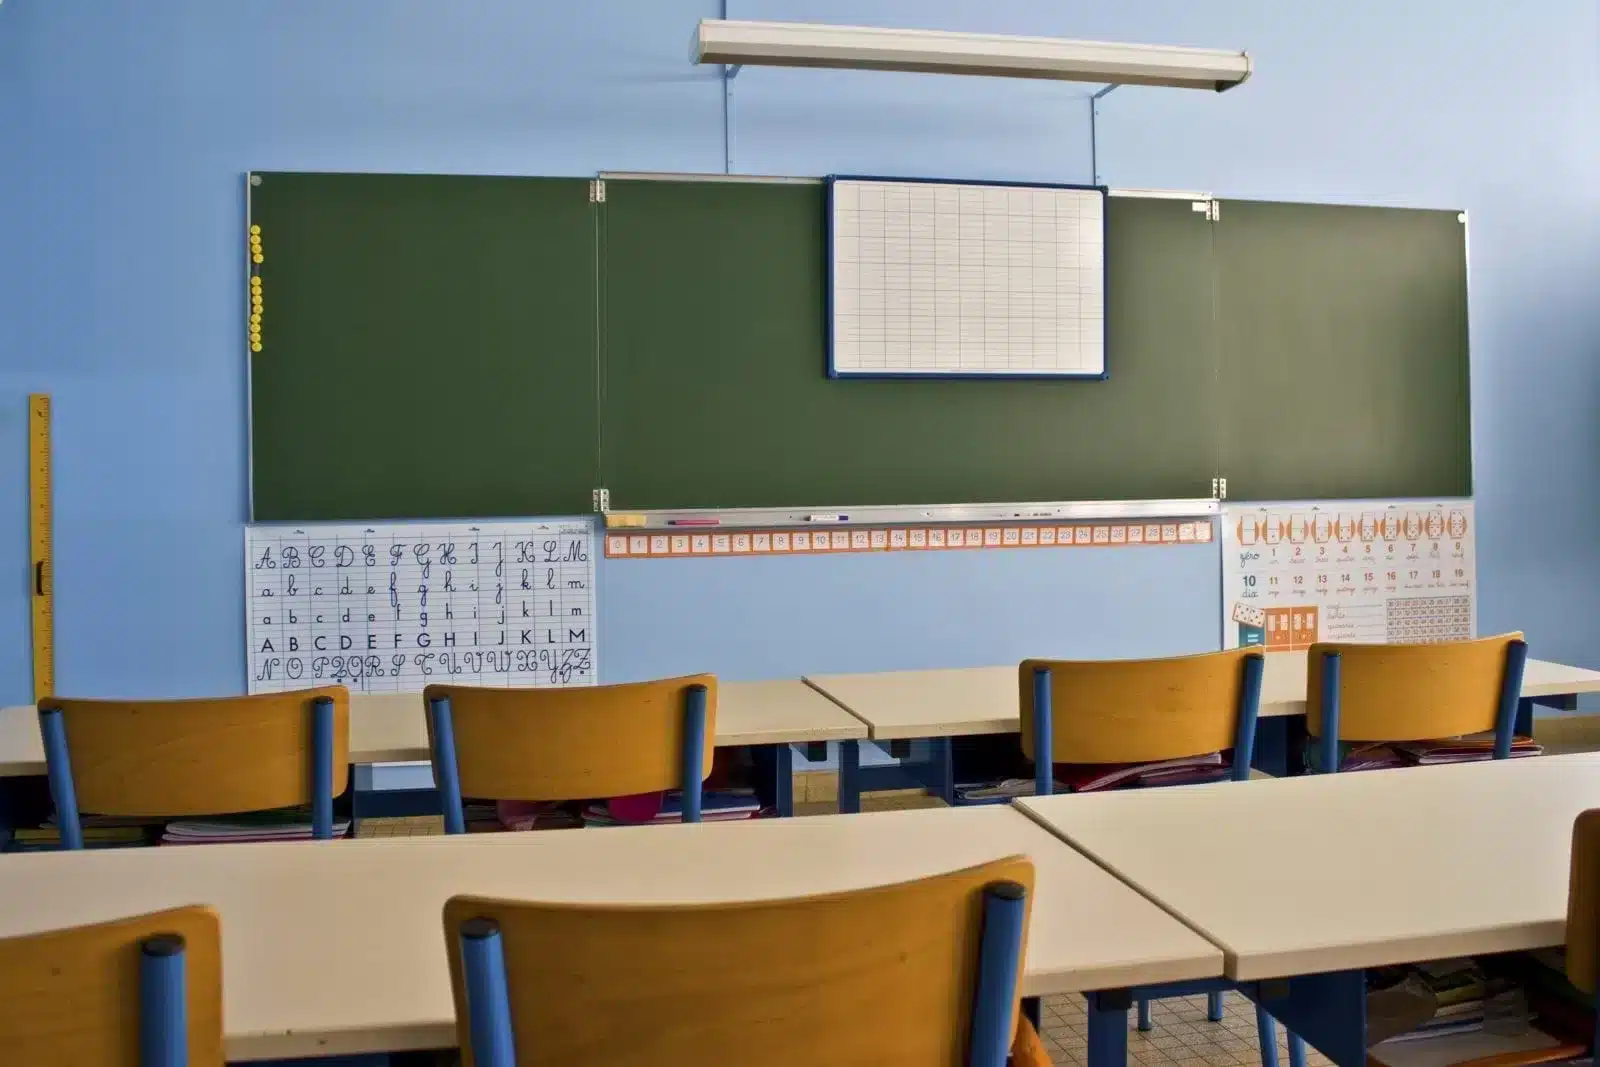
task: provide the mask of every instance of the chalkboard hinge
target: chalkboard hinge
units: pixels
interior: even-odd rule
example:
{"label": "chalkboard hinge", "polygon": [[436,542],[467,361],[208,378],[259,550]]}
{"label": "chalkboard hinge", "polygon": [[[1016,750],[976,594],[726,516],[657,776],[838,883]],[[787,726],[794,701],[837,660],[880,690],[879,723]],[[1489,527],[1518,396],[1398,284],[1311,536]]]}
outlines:
{"label": "chalkboard hinge", "polygon": [[589,186],[589,201],[592,203],[604,203],[606,198],[605,180],[601,179],[595,179],[590,181]]}
{"label": "chalkboard hinge", "polygon": [[1212,499],[1217,500],[1225,500],[1227,497],[1227,483],[1225,477],[1214,477],[1212,480]]}
{"label": "chalkboard hinge", "polygon": [[1207,221],[1214,222],[1220,220],[1220,201],[1213,199],[1193,201],[1191,206],[1194,212],[1203,214]]}
{"label": "chalkboard hinge", "polygon": [[601,513],[608,512],[610,508],[609,490],[605,488],[596,488],[592,490],[592,511]]}

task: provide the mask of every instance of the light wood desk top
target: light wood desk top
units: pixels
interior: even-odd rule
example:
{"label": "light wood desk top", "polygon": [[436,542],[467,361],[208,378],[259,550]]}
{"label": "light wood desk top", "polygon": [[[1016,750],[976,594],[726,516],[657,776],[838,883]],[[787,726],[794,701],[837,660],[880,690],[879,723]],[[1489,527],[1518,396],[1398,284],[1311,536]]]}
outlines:
{"label": "light wood desk top", "polygon": [[[868,728],[859,720],[797,679],[774,681],[720,683],[715,742],[719,747],[866,738]],[[351,697],[351,763],[426,761],[429,757],[422,700],[419,693],[355,693]],[[19,706],[0,709],[0,777],[44,774],[46,769],[35,707]]]}
{"label": "light wood desk top", "polygon": [[1158,789],[1021,799],[1019,807],[1225,949],[1227,976],[1251,980],[1563,944],[1571,832],[1577,814],[1600,805],[1600,755],[1581,755]]}
{"label": "light wood desk top", "polygon": [[604,830],[30,854],[0,857],[0,938],[192,903],[210,903],[222,916],[226,1049],[230,1061],[452,1046],[456,1041],[440,911],[450,895],[469,893],[558,901],[666,903],[788,897],[892,883],[1019,853],[1031,855],[1038,869],[1023,991],[1033,995],[1221,975],[1220,951],[1023,815],[1004,806]]}
{"label": "light wood desk top", "polygon": [[[1020,723],[1017,665],[995,667],[809,676],[804,680],[869,725],[874,740],[1016,732]],[[1307,671],[1305,651],[1269,653],[1266,657],[1259,715],[1265,717],[1304,715]],[[1600,672],[1530,658],[1525,667],[1522,695],[1529,697],[1600,691]]]}

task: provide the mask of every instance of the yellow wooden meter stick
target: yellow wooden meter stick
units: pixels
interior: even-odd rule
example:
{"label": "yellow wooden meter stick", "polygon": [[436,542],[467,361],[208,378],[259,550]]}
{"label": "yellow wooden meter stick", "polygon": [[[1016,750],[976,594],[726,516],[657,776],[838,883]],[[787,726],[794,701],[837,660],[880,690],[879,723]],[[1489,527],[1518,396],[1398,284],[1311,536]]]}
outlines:
{"label": "yellow wooden meter stick", "polygon": [[33,675],[35,701],[53,695],[55,684],[54,643],[50,429],[51,403],[48,394],[29,394],[29,456],[30,536]]}

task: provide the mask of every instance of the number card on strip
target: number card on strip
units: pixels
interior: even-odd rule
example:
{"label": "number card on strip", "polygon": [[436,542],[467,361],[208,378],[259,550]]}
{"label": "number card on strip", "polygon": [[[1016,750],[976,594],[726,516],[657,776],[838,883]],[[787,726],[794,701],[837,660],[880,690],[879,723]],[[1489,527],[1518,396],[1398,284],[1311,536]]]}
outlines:
{"label": "number card on strip", "polygon": [[249,691],[255,693],[338,683],[359,691],[418,691],[433,682],[512,686],[593,685],[597,676],[592,522],[580,521],[521,521],[354,524],[262,525],[245,527]]}

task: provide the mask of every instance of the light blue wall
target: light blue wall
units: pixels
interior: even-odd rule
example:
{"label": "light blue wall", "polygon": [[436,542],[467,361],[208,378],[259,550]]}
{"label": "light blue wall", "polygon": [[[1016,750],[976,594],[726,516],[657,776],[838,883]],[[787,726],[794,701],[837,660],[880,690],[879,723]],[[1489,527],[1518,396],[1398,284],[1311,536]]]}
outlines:
{"label": "light blue wall", "polygon": [[[610,169],[721,171],[723,160],[722,85],[685,60],[690,29],[717,1],[326,0],[5,0],[0,5],[0,457],[0,639],[0,700],[29,696],[23,394],[38,389],[56,396],[59,675],[62,689],[83,694],[240,691],[244,684],[241,560],[246,478],[240,255],[244,171],[250,168],[568,174]],[[1595,0],[1509,5],[1357,0],[1326,10],[1272,1],[1059,0],[730,0],[733,17],[806,19],[1250,47],[1259,67],[1250,84],[1224,95],[1123,88],[1104,101],[1100,167],[1112,185],[1208,188],[1220,194],[1466,207],[1471,213],[1473,367],[1483,628],[1526,628],[1538,655],[1600,664],[1592,589],[1599,579],[1600,311],[1591,295],[1600,255],[1600,41]],[[1214,646],[1219,598],[1214,549],[603,563],[601,665],[608,681],[695,668],[746,679],[823,671],[1000,662],[1031,654],[1155,654]],[[757,173],[877,172],[1081,181],[1089,178],[1087,102],[1074,85],[750,68],[734,83],[731,137],[736,170]]]}

